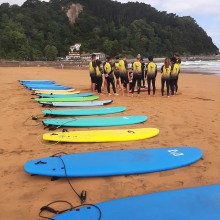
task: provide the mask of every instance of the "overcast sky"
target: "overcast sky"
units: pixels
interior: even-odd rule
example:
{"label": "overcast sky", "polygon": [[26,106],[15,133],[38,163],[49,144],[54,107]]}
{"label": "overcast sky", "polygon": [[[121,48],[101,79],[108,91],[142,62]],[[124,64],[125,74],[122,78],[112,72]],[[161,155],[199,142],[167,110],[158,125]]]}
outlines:
{"label": "overcast sky", "polygon": [[[220,7],[220,0],[141,0],[129,0],[131,3],[131,1],[136,2],[136,1],[143,2],[147,4],[149,4],[157,9],[157,10],[162,11],[167,11],[168,13],[172,13],[176,14],[180,16],[190,16],[194,18],[199,26],[203,28],[209,36],[213,39],[213,43],[220,49],[220,11],[219,13]],[[21,5],[23,4],[24,0],[0,0],[0,4],[7,2],[10,4],[14,4]],[[128,0],[116,0],[124,3],[128,2]]]}

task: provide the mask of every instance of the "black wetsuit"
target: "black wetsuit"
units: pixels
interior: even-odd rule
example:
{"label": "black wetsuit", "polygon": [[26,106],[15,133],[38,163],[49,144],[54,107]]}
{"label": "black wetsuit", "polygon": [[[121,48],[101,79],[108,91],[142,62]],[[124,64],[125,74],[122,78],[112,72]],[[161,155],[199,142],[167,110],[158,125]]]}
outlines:
{"label": "black wetsuit", "polygon": [[156,87],[155,85],[157,73],[157,65],[155,64],[156,65],[155,72],[153,73],[149,73],[147,72],[148,68],[148,65],[151,63],[148,63],[146,67],[147,78],[148,88],[148,95],[150,95],[151,85],[152,82],[153,91],[153,95],[155,95]]}
{"label": "black wetsuit", "polygon": [[[161,82],[161,91],[163,97],[164,94],[164,87],[166,82],[167,92],[167,96],[171,95],[170,94],[170,75],[171,67],[169,67],[168,69],[167,67],[168,73],[168,74],[164,76],[163,74],[162,72]],[[162,71],[163,72],[163,68],[165,68],[164,64],[161,68],[161,73]]]}
{"label": "black wetsuit", "polygon": [[[112,70],[108,73],[105,74],[107,74],[106,78],[107,82],[107,90],[109,94],[110,92],[110,83],[112,86],[113,92],[116,93],[115,83],[114,78],[113,72],[111,64],[110,63],[111,69]],[[106,63],[105,66],[107,63],[106,61]]]}

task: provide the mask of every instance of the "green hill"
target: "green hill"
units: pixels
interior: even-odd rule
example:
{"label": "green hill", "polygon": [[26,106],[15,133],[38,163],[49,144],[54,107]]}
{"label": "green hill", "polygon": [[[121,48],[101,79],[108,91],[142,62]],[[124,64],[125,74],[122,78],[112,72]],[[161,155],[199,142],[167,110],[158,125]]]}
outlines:
{"label": "green hill", "polygon": [[166,56],[178,51],[181,55],[200,55],[215,54],[219,49],[213,44],[212,40],[193,18],[189,17],[181,17],[164,12],[160,12],[145,3],[131,2],[124,4],[118,2],[107,0],[51,0],[49,3],[36,0],[27,0],[22,6],[10,5],[7,3],[0,4],[0,58],[11,59],[20,59],[39,60],[46,59],[53,60],[57,56],[64,56],[68,53],[70,45],[77,43],[82,43],[81,50],[85,52],[103,52],[110,55],[125,54],[135,55],[140,53],[147,57],[150,54],[157,56]]}

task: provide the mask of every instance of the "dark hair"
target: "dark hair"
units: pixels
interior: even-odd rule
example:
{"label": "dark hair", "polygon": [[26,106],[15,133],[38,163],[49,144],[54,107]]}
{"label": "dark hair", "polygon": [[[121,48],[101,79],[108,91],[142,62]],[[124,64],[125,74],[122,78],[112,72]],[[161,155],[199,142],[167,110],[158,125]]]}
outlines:
{"label": "dark hair", "polygon": [[148,59],[149,61],[153,61],[153,56],[149,56]]}
{"label": "dark hair", "polygon": [[102,62],[100,60],[96,60],[97,67],[98,66],[100,66]]}
{"label": "dark hair", "polygon": [[115,56],[115,59],[119,59],[119,56]]}
{"label": "dark hair", "polygon": [[177,60],[177,63],[181,64],[181,59],[179,57]]}
{"label": "dark hair", "polygon": [[92,54],[91,57],[91,58],[95,58],[96,56],[96,54]]}
{"label": "dark hair", "polygon": [[177,62],[177,58],[173,56],[173,57],[170,58],[170,59],[172,63],[176,63]]}
{"label": "dark hair", "polygon": [[106,57],[107,62],[108,61],[112,60],[111,59],[110,55],[109,57]]}

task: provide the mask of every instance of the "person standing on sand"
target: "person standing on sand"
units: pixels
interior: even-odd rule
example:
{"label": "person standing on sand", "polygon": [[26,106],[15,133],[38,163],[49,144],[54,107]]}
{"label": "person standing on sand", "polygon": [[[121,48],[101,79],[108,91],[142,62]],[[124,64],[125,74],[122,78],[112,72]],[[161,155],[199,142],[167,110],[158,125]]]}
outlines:
{"label": "person standing on sand", "polygon": [[178,65],[176,57],[173,57],[172,60],[172,64],[170,77],[170,81],[171,95],[177,94],[176,93],[178,89],[177,80],[178,80],[179,68],[179,63]]}
{"label": "person standing on sand", "polygon": [[102,95],[102,91],[103,75],[103,69],[101,67],[101,62],[100,60],[96,60],[96,66],[97,64],[96,69],[96,80],[97,90],[99,95]]}
{"label": "person standing on sand", "polygon": [[170,97],[170,91],[169,93],[170,87],[170,81],[171,65],[170,58],[166,58],[164,61],[164,65],[162,65],[161,70],[162,75],[161,80],[161,92],[163,97],[164,93],[164,88],[166,82],[167,92],[167,97]]}
{"label": "person standing on sand", "polygon": [[121,88],[120,76],[119,67],[119,58],[117,55],[115,58],[115,61],[113,65],[114,72],[115,78],[116,83],[115,84],[116,89],[117,88]]}
{"label": "person standing on sand", "polygon": [[137,81],[137,91],[138,95],[136,96],[139,96],[141,87],[142,71],[142,65],[140,61],[141,58],[137,55],[136,61],[134,63],[133,61],[132,67],[133,73],[132,88],[132,98],[133,96],[136,83]]}
{"label": "person standing on sand", "polygon": [[96,59],[96,55],[94,54],[91,55],[91,60],[89,64],[89,69],[91,81],[91,91],[94,92],[95,92],[96,80],[96,66],[97,68]]}
{"label": "person standing on sand", "polygon": [[150,97],[151,84],[152,82],[153,92],[154,97],[155,95],[156,88],[155,84],[157,73],[157,66],[153,61],[153,57],[151,56],[148,57],[149,62],[146,67],[147,82],[148,84],[148,94]]}
{"label": "person standing on sand", "polygon": [[112,90],[113,88],[114,95],[119,95],[116,92],[115,84],[114,79],[114,73],[112,67],[112,61],[111,57],[107,57],[106,59],[106,63],[104,64],[105,76],[105,77],[107,81],[107,89],[109,96],[111,95],[110,90],[110,83],[112,86]]}
{"label": "person standing on sand", "polygon": [[180,55],[176,53],[175,55],[176,57],[179,70],[176,83],[176,87],[174,88],[175,90],[175,94],[177,94],[178,90],[178,81],[180,72],[181,64],[181,60],[179,56]]}
{"label": "person standing on sand", "polygon": [[128,69],[128,65],[126,60],[126,56],[124,55],[123,55],[121,60],[119,62],[119,71],[120,75],[121,87],[122,94],[124,97],[124,84],[126,87],[127,94],[129,97],[129,82]]}
{"label": "person standing on sand", "polygon": [[145,75],[145,64],[143,59],[141,56],[140,60],[142,67],[141,65],[142,73],[142,87],[145,88],[145,78],[146,80]]}

